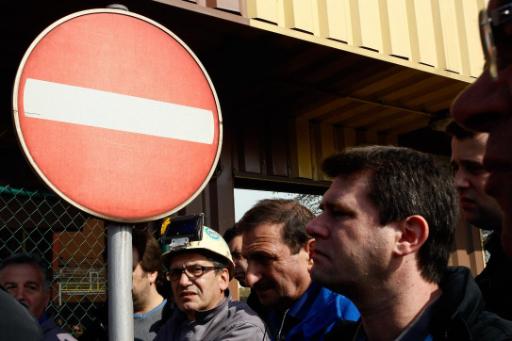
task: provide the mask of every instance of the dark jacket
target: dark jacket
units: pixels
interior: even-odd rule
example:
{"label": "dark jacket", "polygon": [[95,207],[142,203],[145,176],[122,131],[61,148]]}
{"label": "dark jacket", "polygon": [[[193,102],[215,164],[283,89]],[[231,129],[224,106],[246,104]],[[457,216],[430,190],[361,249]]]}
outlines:
{"label": "dark jacket", "polygon": [[495,313],[504,319],[512,320],[512,261],[504,252],[501,246],[499,231],[494,231],[486,244],[486,249],[490,254],[489,260],[485,268],[475,279],[481,291],[486,304],[485,309]]}
{"label": "dark jacket", "polygon": [[[429,311],[432,315],[428,325],[428,334],[435,340],[476,340],[489,341],[512,340],[512,322],[501,318],[496,314],[483,310],[484,304],[480,290],[471,276],[469,269],[461,267],[454,267],[447,270],[440,285],[442,293],[439,299],[433,303]],[[350,323],[344,322],[336,325],[330,334],[326,336],[326,340],[353,340],[359,323]],[[403,341],[410,340],[404,337]]]}
{"label": "dark jacket", "polygon": [[78,341],[74,337],[55,324],[54,319],[49,316],[45,314],[39,322],[44,334],[42,341]]}

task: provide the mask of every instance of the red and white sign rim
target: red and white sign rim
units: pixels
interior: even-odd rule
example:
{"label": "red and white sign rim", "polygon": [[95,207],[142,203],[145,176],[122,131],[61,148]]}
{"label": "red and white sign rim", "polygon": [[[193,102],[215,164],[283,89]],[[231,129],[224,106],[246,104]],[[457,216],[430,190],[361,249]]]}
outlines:
{"label": "red and white sign rim", "polygon": [[[19,138],[18,139],[27,159],[34,170],[45,183],[49,187],[62,198],[71,204],[90,214],[104,219],[127,223],[133,223],[156,220],[170,215],[178,211],[186,206],[199,195],[207,185],[213,174],[220,157],[223,137],[222,120],[222,116],[217,94],[210,78],[204,67],[200,61],[190,48],[178,37],[172,32],[160,24],[150,19],[132,12],[114,9],[92,9],[74,13],[60,19],[49,26],[42,32],[37,37],[28,48],[24,55],[17,72],[13,94],[13,112],[15,127]],[[135,219],[109,215],[100,213],[84,206],[66,195],[47,178],[34,160],[28,147],[25,142],[19,119],[19,110],[18,105],[21,77],[26,63],[32,52],[39,43],[47,34],[60,25],[70,20],[78,17],[96,13],[109,13],[125,15],[144,21],[162,30],[180,44],[194,59],[201,70],[209,85],[214,98],[217,112],[218,122],[218,143],[213,163],[209,172],[197,190],[186,200],[179,205],[167,211],[158,214]]]}

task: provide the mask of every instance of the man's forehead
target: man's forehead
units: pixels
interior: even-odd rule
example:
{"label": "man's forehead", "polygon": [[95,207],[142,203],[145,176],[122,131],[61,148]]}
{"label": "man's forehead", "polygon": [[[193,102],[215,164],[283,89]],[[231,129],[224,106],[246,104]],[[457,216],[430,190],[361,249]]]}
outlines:
{"label": "man's forehead", "polygon": [[280,223],[264,222],[252,228],[244,233],[243,244],[245,246],[250,245],[256,242],[270,241],[276,243],[283,243],[281,234],[284,223]]}
{"label": "man's forehead", "polygon": [[170,263],[171,267],[174,266],[180,266],[186,264],[199,263],[204,263],[205,261],[209,261],[209,259],[203,255],[199,253],[191,252],[186,252],[184,253],[178,253],[177,255],[173,256]]}
{"label": "man's forehead", "polygon": [[455,157],[459,157],[463,156],[466,157],[475,156],[473,157],[482,156],[485,152],[487,138],[488,134],[484,134],[486,133],[470,138],[464,139],[457,139],[453,138],[451,142],[452,150],[452,159]]}
{"label": "man's forehead", "polygon": [[363,172],[359,173],[350,175],[341,175],[334,178],[329,188],[325,194],[323,199],[334,200],[341,194],[346,194],[356,192],[366,192],[368,188],[371,176],[370,172]]}

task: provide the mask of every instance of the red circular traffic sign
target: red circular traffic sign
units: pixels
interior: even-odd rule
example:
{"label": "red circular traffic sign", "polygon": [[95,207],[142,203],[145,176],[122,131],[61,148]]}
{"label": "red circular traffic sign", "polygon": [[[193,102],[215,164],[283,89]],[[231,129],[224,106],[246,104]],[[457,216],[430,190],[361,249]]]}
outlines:
{"label": "red circular traffic sign", "polygon": [[204,68],[190,49],[174,34],[154,21],[133,13],[118,10],[100,9],[74,13],[54,23],[39,35],[26,52],[18,71],[14,91],[14,115],[17,132],[23,149],[30,163],[45,183],[64,199],[83,210],[100,217],[121,222],[138,222],[156,219],[171,214],[188,204],[204,187],[212,175],[220,154],[222,139],[222,122],[219,104],[214,88]]}

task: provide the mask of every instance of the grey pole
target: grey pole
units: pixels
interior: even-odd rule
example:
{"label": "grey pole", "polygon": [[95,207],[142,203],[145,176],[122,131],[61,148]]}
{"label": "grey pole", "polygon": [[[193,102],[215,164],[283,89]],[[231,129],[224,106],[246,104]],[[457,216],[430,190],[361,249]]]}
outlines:
{"label": "grey pole", "polygon": [[115,225],[111,224],[107,227],[108,231],[108,332],[110,341],[134,341],[133,320],[133,305],[131,292],[132,288],[132,227],[124,225]]}

